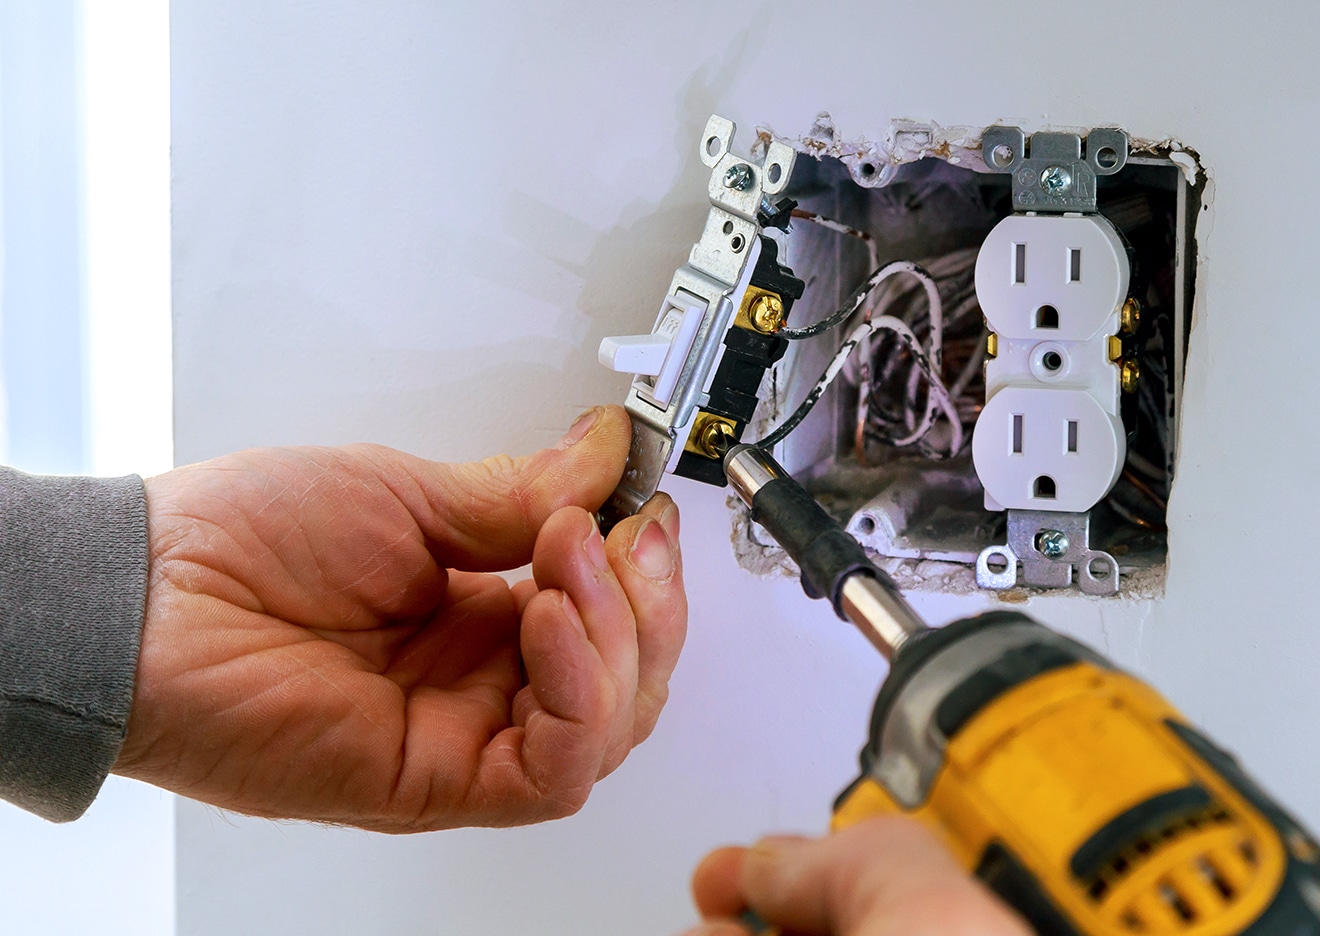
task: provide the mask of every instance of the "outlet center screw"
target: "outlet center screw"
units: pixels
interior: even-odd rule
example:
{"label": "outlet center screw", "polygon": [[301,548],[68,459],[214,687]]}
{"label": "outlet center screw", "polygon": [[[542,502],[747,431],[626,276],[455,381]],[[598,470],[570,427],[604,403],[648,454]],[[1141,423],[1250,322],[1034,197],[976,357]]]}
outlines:
{"label": "outlet center screw", "polygon": [[723,184],[727,188],[739,191],[745,191],[750,187],[753,181],[753,175],[750,167],[742,162],[729,168],[723,178]]}
{"label": "outlet center screw", "polygon": [[1036,537],[1035,544],[1039,552],[1047,559],[1056,560],[1063,558],[1068,552],[1070,544],[1068,537],[1062,531],[1054,530],[1042,530]]}
{"label": "outlet center screw", "polygon": [[1072,188],[1072,177],[1068,170],[1060,166],[1049,166],[1040,173],[1040,185],[1047,195],[1064,195]]}

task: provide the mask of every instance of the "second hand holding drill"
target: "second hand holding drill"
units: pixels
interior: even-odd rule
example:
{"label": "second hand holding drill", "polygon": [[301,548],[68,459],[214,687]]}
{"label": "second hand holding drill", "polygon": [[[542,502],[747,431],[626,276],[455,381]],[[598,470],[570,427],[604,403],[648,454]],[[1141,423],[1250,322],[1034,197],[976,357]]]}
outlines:
{"label": "second hand holding drill", "polygon": [[929,628],[859,545],[763,449],[739,444],[723,460],[729,482],[758,521],[798,564],[807,595],[827,598],[839,616],[855,624],[892,666],[875,703],[860,776],[836,799],[833,824],[838,829],[880,814],[905,814],[933,828],[960,861],[1045,936],[1237,936],[1241,934],[1320,936],[1320,846],[1223,751],[1194,728],[1158,694],[1093,651],[1017,612],[993,611],[939,628]]}

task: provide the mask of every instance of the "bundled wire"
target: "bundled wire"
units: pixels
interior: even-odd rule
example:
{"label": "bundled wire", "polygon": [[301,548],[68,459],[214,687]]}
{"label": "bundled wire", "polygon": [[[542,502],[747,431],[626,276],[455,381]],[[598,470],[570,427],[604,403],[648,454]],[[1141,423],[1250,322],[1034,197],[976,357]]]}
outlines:
{"label": "bundled wire", "polygon": [[[878,331],[885,330],[891,331],[907,344],[912,351],[929,383],[930,395],[936,409],[942,410],[949,420],[952,430],[951,452],[956,452],[962,448],[963,434],[961,420],[941,379],[932,369],[931,361],[922,350],[920,342],[907,324],[891,316],[880,317],[860,323],[844,341],[826,369],[803,401],[785,421],[757,444],[763,447],[770,447],[780,442],[799,426],[841,370],[854,349],[866,338]],[[911,436],[910,441],[923,437],[929,426],[917,429]]]}
{"label": "bundled wire", "polygon": [[[941,315],[930,316],[926,290],[907,277],[889,282],[875,297],[876,306],[907,323],[913,332],[940,347],[940,376],[944,377],[943,367],[952,363],[956,369],[945,385],[956,408],[964,439],[968,437],[984,401],[983,368],[986,335],[973,281],[977,248],[967,248],[939,256],[923,265],[926,272],[933,278],[943,299]],[[897,446],[915,444],[928,458],[943,459],[955,454],[953,433],[930,433],[929,417],[938,415],[936,392],[930,390],[922,363],[906,344],[890,333],[876,336],[857,381],[857,411],[854,445],[859,462],[867,464],[868,442]]]}
{"label": "bundled wire", "polygon": [[[838,310],[821,320],[805,327],[781,329],[777,334],[792,341],[816,337],[842,325],[864,310],[864,321],[852,331],[799,407],[759,444],[773,446],[799,426],[843,368],[855,349],[862,347],[858,424],[859,453],[867,417],[871,383],[871,337],[877,333],[891,333],[905,346],[914,363],[912,391],[923,378],[927,388],[925,405],[919,421],[913,416],[905,435],[887,440],[900,447],[924,440],[942,412],[951,426],[947,453],[931,452],[932,457],[948,457],[960,451],[964,440],[963,420],[954,402],[976,372],[969,362],[954,384],[959,392],[951,392],[943,383],[943,304],[937,280],[918,263],[902,259],[879,267],[874,241],[869,234],[820,215],[798,209],[793,216],[866,242],[874,270]],[[918,281],[925,292],[928,327],[928,347],[924,347],[909,324],[889,314],[872,319],[875,303],[867,304],[879,286],[899,274],[908,274]]]}
{"label": "bundled wire", "polygon": [[[846,303],[835,312],[823,319],[810,325],[799,328],[785,327],[779,330],[778,336],[792,340],[799,340],[818,336],[846,322],[865,304],[872,291],[884,281],[899,273],[908,273],[917,277],[926,289],[930,304],[932,321],[939,320],[941,303],[937,286],[932,276],[916,262],[903,260],[890,263],[874,271],[858,288]],[[933,343],[931,357],[936,358],[939,353],[939,329],[932,329]]]}

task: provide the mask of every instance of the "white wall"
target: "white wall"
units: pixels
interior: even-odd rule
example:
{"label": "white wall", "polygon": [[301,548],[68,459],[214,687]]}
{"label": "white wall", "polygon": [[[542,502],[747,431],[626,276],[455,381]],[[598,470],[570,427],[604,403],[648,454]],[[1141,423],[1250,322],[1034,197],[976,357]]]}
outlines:
{"label": "white wall", "polygon": [[[712,109],[740,121],[745,135],[760,121],[783,133],[805,132],[818,108],[829,108],[845,136],[877,132],[891,116],[929,117],[946,124],[1122,125],[1141,137],[1177,136],[1200,152],[1216,181],[1188,374],[1181,472],[1171,504],[1171,570],[1166,600],[1144,605],[1037,599],[1031,609],[1147,675],[1246,761],[1313,826],[1320,826],[1320,647],[1309,545],[1320,522],[1316,347],[1320,345],[1311,271],[1320,200],[1306,160],[1319,149],[1315,4],[1083,3],[726,3],[551,5],[193,0],[173,5],[176,457],[185,462],[254,444],[377,440],[441,459],[526,451],[548,442],[587,404],[621,399],[626,382],[593,363],[599,338],[644,327],[704,218],[705,171],[694,157],[697,136]],[[821,829],[832,794],[850,778],[881,662],[790,582],[761,583],[736,570],[721,493],[676,481],[693,608],[689,645],[658,731],[572,820],[515,832],[464,831],[401,839],[242,819],[181,802],[178,838],[180,932],[667,933],[690,921],[685,878],[706,847],[773,829]],[[942,619],[974,609],[971,600],[919,603]]]}

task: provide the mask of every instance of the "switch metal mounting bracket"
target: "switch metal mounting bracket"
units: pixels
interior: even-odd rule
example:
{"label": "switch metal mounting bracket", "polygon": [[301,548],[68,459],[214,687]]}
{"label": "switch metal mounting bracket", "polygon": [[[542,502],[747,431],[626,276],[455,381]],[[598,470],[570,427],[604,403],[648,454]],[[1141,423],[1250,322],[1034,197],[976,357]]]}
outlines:
{"label": "switch metal mounting bracket", "polygon": [[790,146],[777,140],[769,142],[761,159],[744,158],[731,152],[736,126],[726,118],[712,114],[701,137],[699,156],[711,171],[708,192],[711,207],[702,233],[686,261],[675,273],[653,332],[663,331],[670,308],[704,308],[695,336],[681,359],[670,364],[677,374],[671,393],[656,397],[652,377],[636,377],[624,404],[632,423],[631,447],[621,482],[599,513],[604,530],[638,511],[657,489],[682,432],[688,428],[698,407],[703,405],[703,392],[721,353],[723,339],[736,313],[736,301],[755,263],[763,221],[773,210],[771,197],[787,188],[797,153]]}

